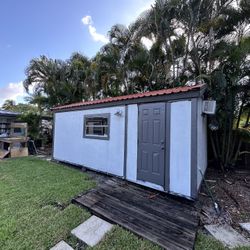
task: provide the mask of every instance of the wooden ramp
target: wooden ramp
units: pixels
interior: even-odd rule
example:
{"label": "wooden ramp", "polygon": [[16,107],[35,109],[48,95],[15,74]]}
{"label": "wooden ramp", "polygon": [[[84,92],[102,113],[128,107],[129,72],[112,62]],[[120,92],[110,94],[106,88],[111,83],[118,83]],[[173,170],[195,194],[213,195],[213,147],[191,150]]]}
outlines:
{"label": "wooden ramp", "polygon": [[193,249],[199,218],[193,203],[183,199],[176,199],[167,195],[132,184],[118,179],[112,178],[101,184],[95,189],[89,191],[74,199],[73,202],[89,209],[92,213],[109,221],[116,223],[129,230],[153,242],[166,249]]}
{"label": "wooden ramp", "polygon": [[10,152],[11,151],[5,150],[0,149],[0,159],[5,159],[3,158],[7,157]]}

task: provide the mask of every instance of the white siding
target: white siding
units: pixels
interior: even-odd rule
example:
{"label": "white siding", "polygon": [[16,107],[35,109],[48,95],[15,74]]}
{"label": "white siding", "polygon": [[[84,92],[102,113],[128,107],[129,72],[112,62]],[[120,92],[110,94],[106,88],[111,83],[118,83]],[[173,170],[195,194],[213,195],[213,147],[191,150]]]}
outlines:
{"label": "white siding", "polygon": [[136,181],[137,177],[137,164],[138,136],[138,108],[137,104],[133,104],[135,105],[128,105],[128,120],[127,141],[127,164],[126,175],[126,179],[133,181]]}
{"label": "white siding", "polygon": [[[57,113],[55,115],[55,124],[54,147],[54,157],[56,160],[65,161],[74,164],[82,165],[90,168],[96,170],[113,174],[119,176],[123,176],[124,154],[124,138],[125,120],[124,116],[125,112],[124,105],[119,107],[114,107],[99,109],[95,109]],[[84,115],[91,114],[100,114],[103,113],[110,113],[110,139],[106,140],[83,138],[83,123]],[[115,114],[118,110],[122,110],[123,116],[116,116]]]}
{"label": "white siding", "polygon": [[197,189],[199,189],[199,187],[203,178],[201,172],[200,174],[200,169],[202,172],[204,176],[206,170],[207,164],[207,117],[206,115],[202,115],[202,99],[199,99],[198,102],[197,123],[197,164],[198,162],[197,171]]}
{"label": "white siding", "polygon": [[170,192],[180,194],[186,196],[190,196],[191,190],[191,182],[190,184],[191,176],[191,101],[180,101],[171,103],[171,110],[170,133]]}

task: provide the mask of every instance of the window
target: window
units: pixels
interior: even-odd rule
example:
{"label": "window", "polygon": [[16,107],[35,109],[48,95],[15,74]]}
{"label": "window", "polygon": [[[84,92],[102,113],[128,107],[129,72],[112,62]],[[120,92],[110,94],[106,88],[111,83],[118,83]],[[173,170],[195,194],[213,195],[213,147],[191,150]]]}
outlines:
{"label": "window", "polygon": [[13,135],[16,136],[25,136],[25,129],[20,127],[14,127],[13,130]]}
{"label": "window", "polygon": [[100,114],[96,115],[85,115],[84,118],[84,137],[88,138],[105,139],[109,139],[109,134],[110,118],[110,114]]}
{"label": "window", "polygon": [[20,128],[14,128],[14,133],[17,134],[18,133],[22,133],[22,129]]}

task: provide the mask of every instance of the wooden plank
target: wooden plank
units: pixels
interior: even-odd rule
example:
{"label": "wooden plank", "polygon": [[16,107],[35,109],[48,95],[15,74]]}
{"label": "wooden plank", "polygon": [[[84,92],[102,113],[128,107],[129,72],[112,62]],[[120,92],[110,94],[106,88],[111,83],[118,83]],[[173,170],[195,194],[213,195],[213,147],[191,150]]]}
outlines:
{"label": "wooden plank", "polygon": [[[106,183],[102,184],[102,187],[107,188],[109,187],[115,190],[122,190],[127,193],[129,193],[133,196],[140,197],[143,199],[150,200],[155,203],[157,203],[160,207],[162,204],[165,208],[169,203],[171,207],[172,206],[175,206],[179,211],[183,212],[183,209],[188,216],[193,215],[191,216],[196,215],[195,211],[196,211],[192,204],[185,204],[184,201],[185,201],[183,198],[183,203],[177,200],[171,199],[167,197],[163,197],[162,194],[156,191],[152,192],[144,192],[144,189],[136,186],[132,184],[133,185],[127,184],[123,185],[117,184],[119,185],[115,185],[115,183],[111,184]],[[150,198],[150,197],[154,197],[155,198]]]}
{"label": "wooden plank", "polygon": [[[177,201],[171,198],[167,197],[166,198],[159,193],[148,190],[135,185],[127,184],[123,181],[112,178],[98,186],[97,188],[90,191],[75,199],[76,203],[89,209],[93,213],[108,220],[118,224],[135,233],[150,240],[164,248],[169,249],[192,249],[194,244],[198,223],[198,216],[192,203]],[[148,199],[152,194],[156,194],[155,199]]]}
{"label": "wooden plank", "polygon": [[[180,244],[179,247],[182,247],[191,242],[190,239],[186,240],[184,236],[183,238],[183,233],[180,231],[177,232],[170,228],[170,226],[168,227],[161,227],[161,226],[158,221],[154,221],[148,217],[142,214],[138,213],[133,210],[129,211],[129,213],[125,212],[124,211],[124,207],[115,205],[109,200],[110,205],[105,202],[105,205],[109,205],[111,209],[110,211],[114,212],[113,211],[113,209],[117,209],[119,211],[118,216],[122,214],[125,218],[129,217],[133,219],[133,224],[138,224],[141,228],[145,228],[147,232],[149,230],[152,234],[157,236],[164,240],[170,241],[171,242],[177,245]],[[178,239],[178,244],[175,243],[176,239],[177,237]],[[100,203],[97,204],[100,206]],[[117,218],[120,219],[119,217]]]}
{"label": "wooden plank", "polygon": [[186,239],[189,241],[191,240],[190,235],[192,236],[194,230],[195,229],[191,230],[185,227],[177,224],[170,221],[170,217],[167,216],[163,217],[158,217],[153,214],[149,213],[144,210],[138,209],[137,207],[117,199],[114,199],[113,197],[103,193],[98,193],[96,192],[92,194],[92,196],[96,196],[103,197],[103,199],[99,202],[104,202],[105,204],[109,204],[112,206],[116,206],[123,212],[128,214],[129,215],[131,214],[139,220],[145,221],[143,220],[145,220],[153,227],[157,227],[157,230],[159,230],[163,232],[163,234],[168,233],[166,234],[171,234],[177,236],[184,236],[180,239]]}
{"label": "wooden plank", "polygon": [[9,144],[21,142],[25,143],[29,140],[25,137],[9,137],[7,138],[0,138],[0,142],[9,143]]}
{"label": "wooden plank", "polygon": [[[144,228],[152,233],[152,234],[162,238],[163,239],[168,241],[175,242],[178,238],[178,244],[182,244],[178,247],[189,246],[188,250],[192,248],[191,244],[194,242],[195,234],[190,239],[190,236],[187,240],[182,240],[183,236],[182,232],[176,232],[169,230],[169,227],[160,228],[158,219],[155,223],[149,223],[149,218],[144,216],[143,214],[139,214],[133,211],[124,212],[124,206],[121,210],[120,204],[116,202],[110,204],[110,201],[105,200],[100,196],[96,195],[93,191],[93,193],[89,194],[82,198],[83,199],[80,203],[86,206],[86,203],[90,202],[90,208],[95,211],[98,211],[98,208],[103,208],[102,215],[106,218],[110,219],[108,214],[111,213],[116,215],[116,219],[112,218],[112,220],[119,224],[122,224],[119,222],[125,218],[129,218],[129,222],[133,225],[129,225],[129,229],[133,231],[133,226],[136,225],[141,229],[140,235],[145,237],[143,230]],[[153,241],[152,237],[148,239]],[[118,212],[114,212],[114,210],[118,210]],[[128,206],[125,206],[125,210],[126,208]],[[154,243],[159,243],[158,241]]]}
{"label": "wooden plank", "polygon": [[115,188],[122,188],[126,190],[131,190],[135,193],[145,198],[146,198],[155,194],[157,195],[157,202],[165,204],[166,200],[172,202],[178,206],[178,205],[189,210],[191,214],[195,211],[195,209],[193,205],[193,202],[183,198],[177,197],[172,197],[171,198],[169,194],[163,194],[163,193],[149,188],[141,187],[137,184],[129,183],[127,181],[115,179],[114,178],[106,181],[106,183],[104,184],[113,186]]}
{"label": "wooden plank", "polygon": [[167,249],[175,250],[182,249],[193,249],[189,246],[184,246],[179,243],[179,241],[173,240],[169,237],[163,237],[162,233],[155,230],[157,230],[146,224],[145,222],[141,221],[132,216],[122,212],[116,208],[112,207],[105,203],[99,202],[95,202],[93,206],[93,201],[94,197],[85,197],[83,202],[79,203],[84,206],[94,211],[98,215],[100,215],[105,218],[116,223],[137,234],[142,237],[146,238],[151,241]]}
{"label": "wooden plank", "polygon": [[13,123],[11,123],[11,128],[25,128],[25,130],[28,126],[27,123],[15,122]]}
{"label": "wooden plank", "polygon": [[154,213],[154,207],[151,212],[146,211],[145,209],[141,209],[131,203],[127,203],[125,202],[108,195],[104,193],[99,193],[97,194],[105,199],[101,200],[104,202],[113,202],[113,204],[117,203],[119,207],[124,211],[129,214],[134,214],[136,218],[142,218],[147,220],[147,221],[152,223],[152,226],[157,226],[159,230],[162,226],[162,230],[168,231],[168,229],[166,230],[166,227],[170,229],[172,230],[171,232],[179,234],[187,233],[188,235],[193,233],[195,229],[195,227],[187,228],[185,224],[181,223],[179,223],[178,219],[173,222],[167,214],[158,216]]}
{"label": "wooden plank", "polygon": [[149,199],[148,196],[143,195],[143,192],[137,190],[130,186],[130,184],[128,188],[123,187],[111,186],[107,184],[102,184],[101,187],[105,189],[107,189],[111,188],[115,193],[115,191],[120,192],[124,191],[124,193],[126,193],[130,195],[130,199],[141,199],[143,198],[143,201],[147,202],[147,204],[154,204],[156,208],[157,207],[170,213],[174,213],[181,216],[188,218],[188,220],[195,221],[195,225],[198,223],[197,218],[197,216],[195,216],[197,213],[191,205],[187,206],[182,206],[182,204],[173,200],[167,199],[163,200],[162,197],[158,196],[154,199]]}
{"label": "wooden plank", "polygon": [[26,147],[22,148],[11,148],[10,151],[11,158],[20,157],[24,157],[28,156],[28,148]]}
{"label": "wooden plank", "polygon": [[96,192],[102,192],[102,196],[109,195],[111,199],[112,198],[116,198],[118,202],[120,202],[125,203],[123,202],[130,201],[126,204],[131,207],[138,208],[144,212],[147,213],[151,214],[153,216],[158,218],[159,220],[163,218],[167,218],[169,223],[173,223],[182,228],[184,227],[187,229],[193,230],[196,228],[197,224],[191,217],[184,217],[180,212],[178,213],[175,212],[173,207],[172,206],[170,210],[168,207],[159,207],[149,200],[144,201],[146,200],[137,199],[137,197],[133,197],[129,194],[124,193],[120,193],[116,191],[113,192],[108,189],[103,189],[99,188]]}
{"label": "wooden plank", "polygon": [[2,150],[1,148],[0,153],[0,159],[3,159],[11,152],[7,150]]}

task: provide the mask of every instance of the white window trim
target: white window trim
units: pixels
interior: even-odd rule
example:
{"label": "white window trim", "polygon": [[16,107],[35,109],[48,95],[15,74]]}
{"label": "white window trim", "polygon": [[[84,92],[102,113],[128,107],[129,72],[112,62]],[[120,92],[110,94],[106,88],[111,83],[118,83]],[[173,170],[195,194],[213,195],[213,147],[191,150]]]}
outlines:
{"label": "white window trim", "polygon": [[[98,114],[90,114],[84,115],[83,122],[83,138],[91,139],[95,139],[108,140],[110,139],[110,113],[102,113]],[[106,125],[100,126],[102,125],[94,125],[94,127],[107,127],[108,129],[107,136],[97,135],[87,135],[86,132],[86,119],[89,118],[94,118],[97,117],[107,118],[108,122],[108,124]],[[93,127],[92,125],[91,127]]]}

